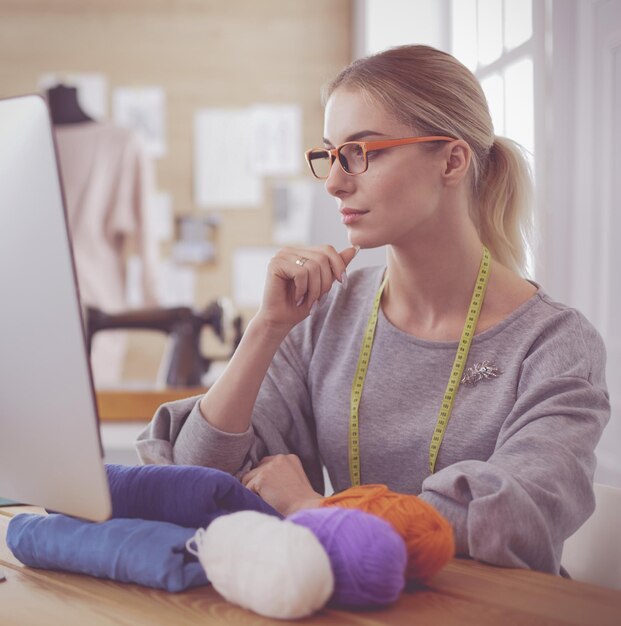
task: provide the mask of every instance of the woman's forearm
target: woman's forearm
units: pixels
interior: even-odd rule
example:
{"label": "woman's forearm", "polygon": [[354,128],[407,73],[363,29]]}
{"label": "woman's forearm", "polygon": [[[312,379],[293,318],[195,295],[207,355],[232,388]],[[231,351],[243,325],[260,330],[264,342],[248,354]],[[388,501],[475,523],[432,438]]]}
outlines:
{"label": "woman's forearm", "polygon": [[219,430],[230,433],[244,433],[249,427],[253,410],[259,390],[276,351],[291,329],[309,315],[313,304],[330,290],[335,280],[343,280],[347,266],[355,256],[358,248],[350,247],[339,253],[330,245],[311,248],[283,248],[271,260],[268,268],[262,304],[258,313],[251,321],[236,351],[223,374],[201,400],[199,409],[207,422]]}
{"label": "woman's forearm", "polygon": [[264,323],[257,315],[250,322],[238,347],[225,370],[201,400],[200,409],[203,416],[212,426],[224,432],[237,433],[245,432],[249,427],[252,413],[259,390],[274,355],[290,329],[286,327],[275,327]]}

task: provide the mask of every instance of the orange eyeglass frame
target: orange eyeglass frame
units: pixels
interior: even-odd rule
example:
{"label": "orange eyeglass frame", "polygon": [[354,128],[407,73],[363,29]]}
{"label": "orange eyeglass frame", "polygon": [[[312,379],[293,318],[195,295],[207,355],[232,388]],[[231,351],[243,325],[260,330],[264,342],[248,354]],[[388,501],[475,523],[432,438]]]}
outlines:
{"label": "orange eyeglass frame", "polygon": [[[312,166],[310,157],[312,152],[327,152],[331,158],[330,168],[336,159],[339,165],[347,175],[355,176],[366,172],[368,168],[368,162],[367,153],[397,146],[410,144],[439,141],[455,141],[455,138],[444,136],[424,136],[386,140],[368,141],[352,141],[346,142],[335,148],[311,148],[305,152],[305,159],[314,176],[318,178],[328,178],[326,177],[320,177],[316,175]],[[339,158],[339,152],[344,146],[353,144],[359,145],[362,147],[365,164],[365,169],[360,172],[352,173],[345,170]]]}

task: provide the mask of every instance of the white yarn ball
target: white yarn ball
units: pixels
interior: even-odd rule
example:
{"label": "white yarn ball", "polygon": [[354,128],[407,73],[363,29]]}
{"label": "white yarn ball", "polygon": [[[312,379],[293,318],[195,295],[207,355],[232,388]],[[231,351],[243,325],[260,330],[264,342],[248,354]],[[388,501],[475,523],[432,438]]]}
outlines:
{"label": "white yarn ball", "polygon": [[287,619],[306,617],[324,606],[333,593],[334,581],[331,565],[325,550],[312,532],[303,526],[262,513],[251,511],[241,511],[217,518],[204,531],[199,530],[194,538],[199,559],[215,589],[227,600],[267,617]]}

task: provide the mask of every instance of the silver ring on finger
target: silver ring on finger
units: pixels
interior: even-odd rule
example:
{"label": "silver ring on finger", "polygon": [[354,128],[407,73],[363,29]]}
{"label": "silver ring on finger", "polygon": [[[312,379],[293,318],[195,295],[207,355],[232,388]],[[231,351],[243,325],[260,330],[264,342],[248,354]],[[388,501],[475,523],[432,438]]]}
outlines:
{"label": "silver ring on finger", "polygon": [[295,260],[295,264],[299,266],[303,266],[309,259],[305,257],[300,257]]}

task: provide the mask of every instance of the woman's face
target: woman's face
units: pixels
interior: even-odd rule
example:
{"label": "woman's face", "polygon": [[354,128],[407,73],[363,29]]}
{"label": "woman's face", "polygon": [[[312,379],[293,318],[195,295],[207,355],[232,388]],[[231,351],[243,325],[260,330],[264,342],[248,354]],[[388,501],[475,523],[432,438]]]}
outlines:
{"label": "woman's face", "polygon": [[[327,191],[337,199],[342,221],[348,230],[350,242],[363,248],[375,247],[386,244],[405,245],[419,237],[432,236],[435,228],[441,227],[442,174],[446,167],[445,152],[441,147],[430,150],[431,144],[411,144],[368,153],[368,171],[356,176],[347,175],[335,161],[325,184]],[[348,141],[367,141],[402,138],[421,135],[409,127],[397,121],[380,106],[358,91],[340,88],[330,96],[325,111],[324,135],[325,147],[334,148]]]}

